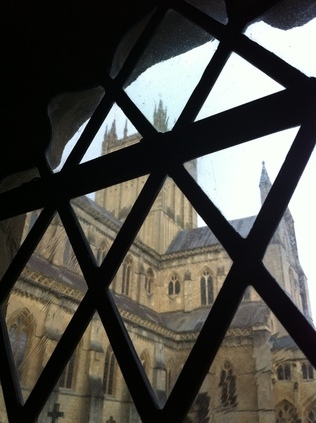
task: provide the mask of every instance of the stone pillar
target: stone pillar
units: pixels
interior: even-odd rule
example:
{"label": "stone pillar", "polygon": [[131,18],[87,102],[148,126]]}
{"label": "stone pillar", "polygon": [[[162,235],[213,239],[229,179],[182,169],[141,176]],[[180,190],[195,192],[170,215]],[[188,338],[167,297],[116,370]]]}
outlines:
{"label": "stone pillar", "polygon": [[166,400],[166,366],[164,354],[164,345],[158,341],[155,345],[154,369],[154,386],[157,395],[157,399],[163,404]]}
{"label": "stone pillar", "polygon": [[257,386],[257,395],[258,423],[275,423],[275,416],[274,401],[272,387],[272,361],[269,338],[270,338],[271,334],[267,329],[260,329],[253,332],[253,348],[254,346],[253,356],[255,360],[255,370],[256,368],[255,378]]}
{"label": "stone pillar", "polygon": [[100,378],[96,378],[89,376],[89,418],[88,423],[102,423],[103,407],[104,398],[102,382]]}

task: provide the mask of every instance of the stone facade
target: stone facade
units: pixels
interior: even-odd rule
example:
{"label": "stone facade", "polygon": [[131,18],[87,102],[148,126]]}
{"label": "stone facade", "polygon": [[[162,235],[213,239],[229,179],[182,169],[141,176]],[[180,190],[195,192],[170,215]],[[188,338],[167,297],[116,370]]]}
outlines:
{"label": "stone facade", "polygon": [[[150,382],[158,398],[164,402],[171,390],[231,266],[229,256],[209,229],[197,226],[198,218],[193,208],[172,180],[167,179],[135,241],[110,286],[111,292]],[[253,288],[249,287],[188,417],[186,422],[249,423],[295,422],[314,423],[316,419],[316,373]],[[6,312],[10,341],[25,400],[87,290],[84,279],[60,219],[56,215],[11,292]],[[99,317],[96,313],[37,422],[51,422],[55,403],[59,405],[59,421],[65,423],[135,423],[140,421],[136,410],[113,353]],[[93,199],[86,197],[73,200],[72,205],[97,261],[101,264],[146,180],[146,176],[97,192]],[[306,279],[299,263],[292,216],[287,211],[264,257],[265,265],[307,318],[311,318]],[[110,131],[106,133],[103,148],[103,154],[139,141],[139,134],[128,135],[126,130],[123,139],[118,139],[114,123]],[[241,235],[246,236],[256,217],[248,217],[230,222]],[[260,191],[263,202],[271,183],[263,165],[260,183]],[[40,213],[32,212],[26,218],[23,239]],[[0,422],[7,422],[3,405],[0,406]],[[193,161],[188,166],[196,176],[196,165]]]}

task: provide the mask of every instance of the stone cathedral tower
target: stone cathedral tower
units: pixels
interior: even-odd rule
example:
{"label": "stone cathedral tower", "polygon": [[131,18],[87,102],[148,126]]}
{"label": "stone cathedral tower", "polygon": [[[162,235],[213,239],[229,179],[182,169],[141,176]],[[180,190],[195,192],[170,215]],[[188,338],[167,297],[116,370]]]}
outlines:
{"label": "stone cathedral tower", "polygon": [[[164,185],[148,215],[144,224],[139,233],[139,237],[143,243],[160,254],[165,252],[177,233],[182,230],[194,229],[197,225],[197,215],[194,209],[190,203],[172,180],[168,178]],[[96,194],[96,201],[103,209],[110,211],[117,219],[124,220],[131,209],[136,199],[147,180],[147,175],[139,178],[125,182],[109,188]],[[108,154],[121,148],[129,146],[139,142],[141,138],[140,134],[127,135],[127,123],[126,123],[122,139],[118,139],[115,119],[110,129],[105,132],[102,148],[102,154]],[[158,107],[155,107],[153,118],[154,125],[159,132],[166,132],[168,129],[168,121],[167,112],[160,99]],[[192,175],[196,178],[196,161],[192,161],[186,165]]]}

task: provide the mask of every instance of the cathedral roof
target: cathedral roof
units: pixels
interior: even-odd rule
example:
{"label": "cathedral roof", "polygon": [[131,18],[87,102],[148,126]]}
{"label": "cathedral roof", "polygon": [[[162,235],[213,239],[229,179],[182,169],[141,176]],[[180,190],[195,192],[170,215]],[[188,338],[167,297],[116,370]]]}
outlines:
{"label": "cathedral roof", "polygon": [[[196,228],[193,229],[180,231],[175,237],[166,252],[168,254],[183,251],[220,244],[218,240],[208,226],[204,226]],[[233,227],[241,236],[246,237],[251,229],[256,218],[256,216],[246,217],[247,218],[236,219],[229,222]]]}
{"label": "cathedral roof", "polygon": [[278,337],[278,335],[273,335],[275,336],[271,337],[272,345],[272,350],[279,350],[296,349],[298,348],[296,343],[294,341],[289,335],[281,337]]}
{"label": "cathedral roof", "polygon": [[72,272],[65,267],[57,266],[44,259],[37,255],[33,254],[30,259],[26,266],[27,269],[35,272],[40,275],[54,280],[59,281],[67,285],[84,292],[88,289],[85,281],[83,277]]}
{"label": "cathedral roof", "polygon": [[[196,332],[200,331],[209,313],[210,309],[205,307],[196,309],[189,312],[184,312],[183,310],[170,312],[159,313],[134,301],[128,297],[114,293],[112,293],[116,304],[119,309],[127,311],[135,315],[139,318],[166,328],[175,332]],[[270,314],[268,307],[262,302],[245,302],[240,305],[231,324],[230,328],[239,328],[256,327],[264,325],[268,323]]]}

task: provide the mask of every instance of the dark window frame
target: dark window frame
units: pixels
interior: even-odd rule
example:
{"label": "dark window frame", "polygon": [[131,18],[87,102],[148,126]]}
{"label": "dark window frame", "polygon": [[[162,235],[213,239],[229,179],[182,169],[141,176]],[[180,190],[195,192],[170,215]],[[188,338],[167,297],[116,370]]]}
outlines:
{"label": "dark window frame", "polygon": [[[41,178],[1,194],[0,220],[6,219],[34,210],[43,209],[1,281],[0,300],[3,305],[24,266],[56,212],[60,215],[87,283],[89,290],[60,340],[25,404],[21,403],[21,393],[8,346],[9,340],[3,309],[1,315],[0,349],[2,356],[0,363],[0,374],[9,420],[15,423],[34,422],[44,406],[62,371],[81,338],[96,309],[106,330],[123,374],[143,422],[158,423],[175,423],[183,421],[199,389],[241,301],[246,286],[251,284],[282,324],[311,363],[316,367],[314,347],[316,340],[315,330],[310,323],[297,309],[263,265],[262,258],[269,242],[284,213],[314,147],[315,119],[315,81],[243,36],[237,25],[222,25],[187,3],[177,0],[171,7],[223,42],[223,55],[233,50],[285,87],[282,92],[209,118],[193,123],[196,114],[204,99],[202,92],[210,92],[209,82],[219,71],[220,63],[211,68],[207,80],[201,80],[199,87],[189,101],[174,130],[165,134],[158,134],[127,97],[121,88],[168,8],[164,1],[155,11],[116,79],[105,76],[103,83],[108,94],[100,103],[61,172],[52,176],[42,162]],[[161,409],[141,367],[113,303],[108,287],[161,188],[167,175],[173,179],[214,233],[233,260],[232,267],[202,329],[195,347],[189,356],[165,406]],[[239,237],[186,171],[182,164],[191,159],[294,126],[301,127],[249,235],[244,239]],[[151,174],[100,268],[96,266],[76,217],[69,204],[70,199],[147,174]],[[110,107],[115,100],[143,136],[143,142],[87,163],[79,164],[94,135],[98,130]],[[217,332],[217,338],[209,343],[209,333]],[[221,134],[209,142],[210,133]],[[249,127],[249,121],[257,123]]]}

